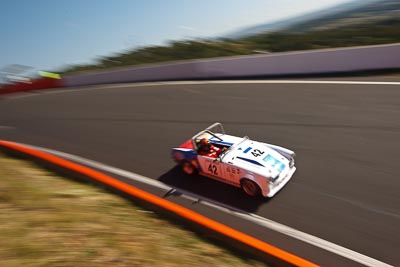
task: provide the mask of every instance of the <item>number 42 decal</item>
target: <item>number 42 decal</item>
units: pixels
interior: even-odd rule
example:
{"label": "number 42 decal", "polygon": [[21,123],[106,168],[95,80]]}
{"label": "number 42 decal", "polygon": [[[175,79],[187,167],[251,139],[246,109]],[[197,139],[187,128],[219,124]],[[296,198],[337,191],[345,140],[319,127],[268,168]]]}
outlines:
{"label": "number 42 decal", "polygon": [[254,149],[251,153],[252,155],[256,157],[260,156],[265,153],[265,152],[258,149]]}
{"label": "number 42 decal", "polygon": [[210,164],[208,168],[208,170],[211,174],[218,175],[218,170],[216,165],[212,164]]}

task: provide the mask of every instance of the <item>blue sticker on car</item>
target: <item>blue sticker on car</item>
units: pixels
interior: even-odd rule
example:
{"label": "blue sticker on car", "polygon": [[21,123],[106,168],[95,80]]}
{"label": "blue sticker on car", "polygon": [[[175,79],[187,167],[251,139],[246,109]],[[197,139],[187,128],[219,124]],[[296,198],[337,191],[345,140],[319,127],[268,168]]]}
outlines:
{"label": "blue sticker on car", "polygon": [[280,172],[282,172],[285,168],[285,164],[280,161],[271,155],[269,153],[267,156],[263,158],[264,163],[265,162],[272,167],[276,169]]}
{"label": "blue sticker on car", "polygon": [[253,147],[249,147],[242,152],[245,153],[245,154],[249,152],[252,148]]}

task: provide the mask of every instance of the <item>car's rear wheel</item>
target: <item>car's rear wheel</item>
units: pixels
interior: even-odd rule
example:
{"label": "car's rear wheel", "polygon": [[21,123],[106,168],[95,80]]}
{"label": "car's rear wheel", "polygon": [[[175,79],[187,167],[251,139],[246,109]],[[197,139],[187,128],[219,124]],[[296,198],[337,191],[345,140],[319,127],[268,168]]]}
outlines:
{"label": "car's rear wheel", "polygon": [[248,195],[252,197],[257,197],[261,195],[261,190],[259,186],[254,182],[248,179],[245,179],[241,180],[241,187],[244,192]]}
{"label": "car's rear wheel", "polygon": [[194,175],[196,172],[196,168],[191,163],[187,161],[183,161],[182,164],[182,168],[183,172],[189,175]]}

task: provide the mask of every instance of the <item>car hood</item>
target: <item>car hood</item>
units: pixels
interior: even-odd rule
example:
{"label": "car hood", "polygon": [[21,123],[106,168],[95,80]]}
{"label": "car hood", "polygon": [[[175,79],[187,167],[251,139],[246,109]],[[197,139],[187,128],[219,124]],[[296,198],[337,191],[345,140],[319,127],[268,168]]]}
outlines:
{"label": "car hood", "polygon": [[273,178],[277,177],[283,172],[289,168],[289,160],[282,155],[276,151],[272,149],[265,144],[256,141],[246,140],[236,147],[234,150],[227,154],[224,160],[228,163],[236,165],[259,174]]}

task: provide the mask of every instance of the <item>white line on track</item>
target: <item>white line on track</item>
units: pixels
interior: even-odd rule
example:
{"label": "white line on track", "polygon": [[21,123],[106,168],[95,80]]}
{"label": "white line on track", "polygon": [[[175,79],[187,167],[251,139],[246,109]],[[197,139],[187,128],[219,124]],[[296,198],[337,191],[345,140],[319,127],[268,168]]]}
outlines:
{"label": "white line on track", "polygon": [[341,256],[370,267],[393,267],[393,266],[370,257],[349,249],[309,234],[300,231],[290,227],[252,213],[245,212],[235,208],[194,194],[178,188],[172,188],[156,180],[134,173],[84,158],[66,153],[49,149],[23,144],[25,145],[45,152],[50,153],[75,162],[80,163],[93,168],[111,173],[168,191],[173,189],[182,194],[183,197],[192,201],[198,201],[202,204],[212,207],[221,211],[252,222],[261,226],[312,245]]}
{"label": "white line on track", "polygon": [[[323,81],[315,80],[317,81],[307,80],[270,80],[272,81],[264,80],[266,81],[262,81],[259,83],[264,83],[269,84],[267,83],[276,84],[339,84],[360,85],[400,85],[400,82],[384,82],[380,81],[376,82],[368,81]],[[236,83],[236,81],[229,81],[226,83]],[[249,81],[245,83],[253,83],[253,81]],[[258,83],[255,80],[254,83]]]}
{"label": "white line on track", "polygon": [[191,85],[214,84],[315,84],[348,85],[400,85],[400,82],[367,81],[345,81],[323,80],[207,80],[203,81],[176,81],[154,82],[139,82],[133,83],[111,84],[91,85],[75,87],[69,87],[46,90],[35,90],[33,94],[28,92],[6,95],[3,96],[4,99],[14,99],[44,95],[49,94],[56,94],[83,91],[103,89],[121,88],[144,87],[164,86],[183,85]]}
{"label": "white line on track", "polygon": [[369,81],[345,81],[323,80],[212,80],[208,81],[177,81],[155,82],[129,83],[123,84],[101,85],[96,86],[107,88],[114,88],[137,87],[152,86],[175,85],[190,85],[213,84],[323,84],[354,85],[400,85],[400,82]]}

